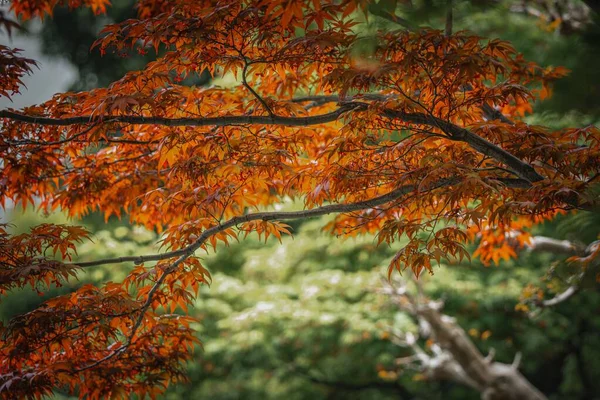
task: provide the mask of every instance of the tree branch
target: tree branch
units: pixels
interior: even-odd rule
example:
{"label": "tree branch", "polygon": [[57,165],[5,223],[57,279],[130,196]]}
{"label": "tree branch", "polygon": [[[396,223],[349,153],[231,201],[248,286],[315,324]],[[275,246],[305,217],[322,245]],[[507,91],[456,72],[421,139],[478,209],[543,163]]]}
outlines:
{"label": "tree branch", "polygon": [[384,114],[391,118],[397,118],[407,122],[412,122],[431,126],[438,127],[450,136],[451,139],[464,142],[477,151],[507,165],[517,176],[530,182],[537,182],[545,179],[542,175],[538,174],[533,167],[498,146],[475,134],[463,128],[437,117],[420,113],[408,113],[391,110],[385,110]]}
{"label": "tree branch", "polygon": [[[113,116],[101,117],[87,116],[64,118],[35,117],[4,110],[0,112],[1,117],[34,124],[61,126],[77,124],[96,123],[100,121],[136,124],[147,124],[171,126],[222,126],[236,124],[249,124],[295,126],[307,126],[326,123],[334,121],[345,112],[352,110],[363,110],[368,107],[368,103],[354,102],[345,102],[335,111],[321,115],[304,117],[262,116],[231,116],[196,118],[178,118],[127,116]],[[483,154],[493,158],[511,168],[516,175],[530,182],[542,181],[544,177],[537,173],[534,168],[496,145],[474,134],[468,130],[437,117],[421,113],[408,113],[389,109],[383,111],[383,116],[392,119],[398,119],[408,123],[414,123],[439,128],[449,135],[450,139],[464,142],[474,149]]]}
{"label": "tree branch", "polygon": [[524,246],[531,251],[540,251],[549,252],[557,254],[576,255],[581,255],[585,254],[586,249],[583,247],[567,240],[560,240],[543,236],[534,236],[530,238],[530,242]]}
{"label": "tree branch", "polygon": [[[495,362],[482,355],[463,328],[452,318],[440,312],[442,303],[422,298],[416,298],[407,291],[405,286],[397,289],[390,282],[383,292],[391,295],[394,302],[418,320],[420,324],[428,325],[434,345],[430,346],[432,355],[419,348],[415,352],[420,355],[419,360],[426,375],[433,379],[449,379],[471,387],[479,391],[482,399],[531,400],[546,400],[545,396],[530,383],[517,369],[518,355],[512,365]],[[417,339],[413,338],[406,343],[414,348]]]}
{"label": "tree branch", "polygon": [[[591,242],[587,247],[567,240],[560,240],[543,236],[533,236],[525,247],[530,251],[551,252],[549,253],[560,254],[570,256],[576,256],[584,258],[592,255],[600,244],[600,241]],[[559,304],[571,298],[581,290],[581,283],[587,275],[591,274],[595,269],[588,265],[583,271],[572,277],[576,281],[563,291],[551,298],[546,300],[535,300],[534,304],[542,308],[551,307]]]}
{"label": "tree branch", "polygon": [[[308,210],[285,212],[261,212],[253,213],[242,216],[235,217],[225,222],[210,229],[221,228],[212,232],[212,235],[239,224],[255,220],[281,220],[302,219],[311,218],[328,214],[335,213],[351,212],[371,208],[377,207],[398,199],[402,196],[416,190],[416,185],[406,185],[388,193],[372,199],[354,203],[346,204],[332,204]],[[112,264],[117,264],[127,262],[132,262],[137,265],[147,262],[159,261],[184,255],[189,253],[188,247],[164,253],[136,256],[129,256],[110,258],[84,262],[71,263],[70,265],[76,265],[83,268]],[[511,188],[525,188],[529,187],[529,183],[521,179],[499,178],[493,178]],[[450,186],[459,182],[459,178],[451,178],[438,181],[430,190]]]}
{"label": "tree branch", "polygon": [[91,115],[74,117],[58,118],[32,116],[6,110],[0,110],[0,117],[22,122],[50,126],[65,126],[96,123],[123,123],[139,125],[188,126],[221,126],[247,124],[293,126],[301,127],[321,124],[335,121],[344,113],[358,107],[358,104],[346,103],[336,110],[326,114],[304,117],[262,116],[233,116],[187,118],[149,117],[130,115],[108,116],[95,116]]}
{"label": "tree branch", "polygon": [[540,301],[537,305],[545,308],[554,306],[563,302],[567,300],[580,291],[580,285],[574,285],[569,287],[564,291],[551,298],[547,300]]}
{"label": "tree branch", "polygon": [[[293,219],[314,217],[336,212],[349,212],[369,208],[373,208],[390,202],[417,189],[416,185],[406,185],[373,199],[349,204],[337,204],[320,207],[310,210],[290,212],[260,212],[232,218],[222,224],[204,230],[197,240],[183,249],[149,257],[137,257],[137,260],[160,260],[180,256],[177,260],[163,270],[163,274],[152,287],[145,302],[140,309],[140,314],[134,324],[131,332],[124,344],[104,357],[86,366],[79,368],[74,372],[79,372],[90,369],[124,352],[133,343],[135,335],[142,323],[146,312],[152,303],[154,295],[165,280],[167,276],[176,271],[178,267],[208,240],[212,236],[229,228],[239,224],[255,220],[264,220],[262,221]],[[427,190],[432,190],[457,183],[459,179],[443,179],[430,186]],[[75,264],[81,266],[87,266],[105,264],[120,260],[128,259],[128,257],[123,257],[119,259],[100,260],[95,262]]]}
{"label": "tree branch", "polygon": [[248,62],[246,58],[243,60],[245,61],[244,66],[242,73],[242,82],[243,86],[247,88],[251,93],[261,104],[270,117],[276,116],[275,115],[271,109],[262,97],[251,87],[247,81],[247,70],[250,64]]}
{"label": "tree branch", "polygon": [[[422,113],[409,113],[388,109],[383,111],[383,115],[392,119],[399,119],[403,121],[435,127],[440,129],[449,135],[452,140],[463,141],[479,152],[495,159],[510,167],[516,175],[525,180],[532,183],[543,180],[545,178],[536,172],[534,168],[498,146],[475,134],[466,129],[440,118]],[[296,102],[303,102],[310,101],[323,103],[343,100],[338,96],[307,96],[293,100]],[[484,105],[483,109],[486,114],[507,123],[514,124],[499,112],[488,105]],[[386,99],[386,96],[378,94],[365,94],[360,97],[367,100],[374,100],[381,101]],[[353,101],[348,104],[362,104],[366,107],[367,103],[362,103]]]}
{"label": "tree branch", "polygon": [[[340,213],[357,211],[370,208],[374,208],[396,200],[409,193],[417,190],[417,185],[404,185],[386,194],[368,200],[347,204],[332,204],[308,210],[283,212],[260,212],[234,217],[220,224],[207,229],[201,235],[195,242],[184,248],[177,250],[160,254],[120,257],[87,262],[71,263],[80,267],[91,267],[100,265],[121,263],[124,262],[132,262],[139,264],[146,262],[163,260],[176,257],[189,256],[195,252],[204,242],[208,237],[240,224],[256,220],[268,221],[275,220],[305,219],[335,213]],[[453,185],[461,181],[457,178],[450,178],[437,181],[426,190],[432,190]]]}
{"label": "tree branch", "polygon": [[[157,291],[164,282],[167,276],[174,272],[185,260],[191,256],[192,253],[182,255],[172,264],[163,271],[163,275],[156,281],[148,293],[146,301],[144,303],[139,309],[140,314],[134,323],[133,327],[124,344],[110,353],[106,356],[83,367],[74,370],[75,373],[81,372],[90,369],[123,353],[129,348],[134,341],[134,337],[143,322],[146,313],[153,301],[154,296]],[[205,231],[197,241],[200,241],[198,247],[208,239],[209,235],[204,235]]]}

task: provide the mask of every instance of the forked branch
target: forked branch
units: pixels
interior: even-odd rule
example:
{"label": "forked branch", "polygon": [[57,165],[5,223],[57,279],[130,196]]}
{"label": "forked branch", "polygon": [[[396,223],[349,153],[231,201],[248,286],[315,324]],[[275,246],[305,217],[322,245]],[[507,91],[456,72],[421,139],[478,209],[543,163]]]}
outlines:
{"label": "forked branch", "polygon": [[[421,348],[413,334],[407,333],[395,332],[396,342],[401,346],[411,348],[415,355],[409,362],[416,363],[418,368],[430,379],[439,380],[451,380],[478,390],[482,399],[503,399],[546,400],[545,396],[530,383],[517,369],[521,357],[518,353],[512,364],[495,363],[490,356],[486,357],[480,352],[462,327],[456,323],[455,319],[441,312],[442,302],[414,296],[404,286],[398,287],[386,281],[383,293],[389,295],[392,301],[418,321],[420,326],[427,326],[427,337],[421,339],[430,339],[433,343],[428,351]],[[404,364],[404,360],[398,360]]]}

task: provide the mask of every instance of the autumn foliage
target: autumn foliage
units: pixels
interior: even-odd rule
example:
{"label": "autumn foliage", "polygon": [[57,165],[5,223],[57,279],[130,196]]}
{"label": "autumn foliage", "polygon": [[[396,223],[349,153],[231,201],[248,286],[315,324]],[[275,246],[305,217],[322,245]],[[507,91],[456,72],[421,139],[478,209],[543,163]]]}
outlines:
{"label": "autumn foliage", "polygon": [[[526,61],[507,42],[484,39],[468,32],[453,33],[429,29],[376,32],[366,41],[359,28],[366,17],[368,0],[271,0],[140,0],[137,5],[139,18],[105,26],[92,51],[128,54],[156,52],[156,60],[106,87],[85,92],[57,94],[47,102],[20,110],[0,110],[0,196],[3,206],[18,204],[48,211],[61,209],[75,218],[99,210],[106,218],[115,215],[162,233],[164,253],[71,263],[77,244],[89,236],[81,227],[42,225],[16,237],[0,229],[0,292],[29,285],[37,290],[69,280],[79,270],[105,264],[135,263],[125,280],[96,287],[87,284],[71,294],[56,298],[0,328],[0,397],[39,397],[60,387],[85,398],[157,395],[172,383],[184,378],[183,365],[196,341],[188,318],[174,313],[176,307],[185,310],[210,277],[196,252],[254,233],[266,237],[291,233],[284,221],[336,213],[335,221],[325,228],[338,235],[377,233],[379,242],[389,244],[404,236],[410,240],[391,261],[389,271],[410,269],[417,275],[443,260],[469,257],[465,243],[478,242],[477,255],[487,264],[515,255],[505,238],[515,231],[521,246],[527,242],[529,226],[565,210],[584,210],[598,206],[593,186],[600,170],[600,132],[593,126],[555,131],[521,122],[536,100],[550,96],[552,82],[568,72],[561,68],[542,67]],[[12,96],[35,64],[14,49],[0,45],[0,96]],[[88,7],[100,14],[110,5],[105,1],[14,0],[11,7],[20,18],[48,18],[57,4]],[[207,70],[215,77],[233,74],[237,83],[232,87],[197,87],[186,84],[186,79]],[[284,198],[302,199],[305,208],[291,212],[268,211]]]}

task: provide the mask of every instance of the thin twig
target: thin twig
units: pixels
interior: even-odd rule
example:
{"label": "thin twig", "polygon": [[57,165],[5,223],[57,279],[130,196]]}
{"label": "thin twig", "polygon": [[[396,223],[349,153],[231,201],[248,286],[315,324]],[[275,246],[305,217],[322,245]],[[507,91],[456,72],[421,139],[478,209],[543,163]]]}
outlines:
{"label": "thin twig", "polygon": [[275,115],[272,110],[262,97],[249,85],[246,78],[247,70],[250,64],[245,59],[244,69],[243,67],[242,76],[242,82],[243,86],[247,88],[256,99],[260,102],[263,107],[267,112],[269,116],[274,117]]}

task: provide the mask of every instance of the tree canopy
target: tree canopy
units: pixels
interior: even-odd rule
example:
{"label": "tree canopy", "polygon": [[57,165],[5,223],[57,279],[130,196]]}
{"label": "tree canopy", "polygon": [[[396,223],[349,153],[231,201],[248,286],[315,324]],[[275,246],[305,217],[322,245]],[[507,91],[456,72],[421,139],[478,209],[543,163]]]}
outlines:
{"label": "tree canopy", "polygon": [[[137,1],[137,17],[105,26],[92,49],[102,54],[157,54],[143,69],[127,73],[106,87],[58,94],[45,103],[20,110],[0,110],[1,204],[30,205],[46,212],[59,209],[76,218],[99,210],[106,218],[125,215],[131,222],[161,233],[161,252],[71,262],[77,244],[88,239],[89,233],[81,227],[59,224],[42,224],[23,234],[10,234],[5,226],[1,232],[0,293],[28,285],[38,290],[62,284],[83,269],[127,263],[135,265],[121,281],[82,286],[69,295],[58,296],[3,326],[0,338],[0,391],[36,398],[62,387],[83,397],[155,395],[184,377],[183,366],[197,340],[190,326],[191,319],[174,311],[187,310],[201,286],[212,280],[197,251],[209,250],[251,234],[279,239],[292,231],[285,222],[335,214],[323,227],[338,237],[374,233],[380,246],[403,240],[388,269],[388,276],[407,269],[418,276],[444,260],[454,261],[470,257],[465,244],[476,242],[475,256],[487,264],[516,256],[516,249],[535,245],[528,232],[532,225],[568,211],[594,210],[598,206],[597,179],[600,168],[600,131],[592,125],[555,130],[522,121],[535,100],[550,97],[553,82],[568,73],[565,68],[535,65],[516,52],[509,43],[463,31],[453,32],[451,11],[444,30],[400,25],[394,30],[363,30],[375,11],[395,19],[393,2],[341,1]],[[36,61],[22,57],[18,50],[0,44],[0,96],[17,94],[24,74],[31,73]],[[49,17],[58,1],[14,1],[11,7],[21,19]],[[569,258],[583,270],[600,253],[600,246],[588,246]],[[204,75],[232,77],[233,85],[201,87],[188,82]],[[107,0],[68,1],[70,7],[88,7],[98,14],[106,12]],[[278,209],[285,199],[298,199],[303,206],[291,211]],[[1,14],[0,25],[9,30],[17,24]]]}

